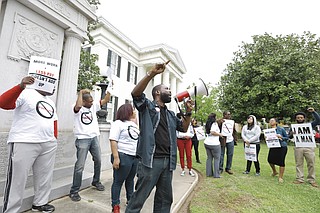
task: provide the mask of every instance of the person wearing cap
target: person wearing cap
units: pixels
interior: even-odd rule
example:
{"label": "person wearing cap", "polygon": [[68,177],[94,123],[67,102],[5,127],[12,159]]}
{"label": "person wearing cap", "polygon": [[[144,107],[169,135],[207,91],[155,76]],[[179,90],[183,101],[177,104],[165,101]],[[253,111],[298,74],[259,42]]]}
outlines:
{"label": "person wearing cap", "polygon": [[171,103],[171,93],[170,88],[162,84],[154,86],[152,90],[153,101],[149,100],[143,92],[146,88],[149,82],[157,75],[162,74],[165,70],[167,62],[162,64],[155,64],[140,81],[131,92],[135,108],[139,111],[139,120],[140,134],[137,146],[137,156],[139,160],[138,164],[137,173],[138,178],[135,186],[135,190],[126,208],[126,213],[139,213],[149,195],[155,186],[156,188],[154,197],[153,212],[170,213],[173,200],[173,193],[172,184],[173,172],[176,168],[177,158],[177,138],[176,131],[187,132],[191,120],[192,110],[192,100],[185,101],[185,106],[186,112],[180,120],[175,113],[167,108],[166,103]]}
{"label": "person wearing cap", "polygon": [[[292,183],[296,184],[300,184],[304,183],[304,159],[306,160],[307,164],[308,172],[307,181],[314,187],[318,187],[318,184],[316,183],[315,172],[315,148],[313,147],[296,147],[294,148],[294,152],[296,167],[296,180]],[[315,109],[311,107],[306,110],[311,113],[312,113],[312,115],[315,120],[311,122],[311,125],[313,129],[315,126],[320,124],[320,117],[318,113],[314,110]],[[297,112],[294,116],[295,119],[297,124],[305,123],[306,114],[303,112]],[[289,134],[290,138],[293,138],[293,132],[291,129]]]}

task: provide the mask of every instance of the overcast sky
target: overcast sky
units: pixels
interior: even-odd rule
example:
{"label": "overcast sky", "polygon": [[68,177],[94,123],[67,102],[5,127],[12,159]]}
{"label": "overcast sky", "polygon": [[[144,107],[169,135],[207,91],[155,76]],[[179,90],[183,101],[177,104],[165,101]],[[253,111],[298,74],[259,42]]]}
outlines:
{"label": "overcast sky", "polygon": [[144,47],[164,43],[178,50],[187,70],[184,83],[188,85],[194,82],[195,76],[203,78],[206,83],[210,82],[216,84],[219,80],[221,75],[227,64],[231,62],[233,57],[233,52],[237,51],[242,42],[250,43],[252,40],[251,36],[264,34],[266,32],[273,35],[285,35],[293,33],[301,35],[305,30],[320,36],[320,1],[312,0],[306,0],[302,1],[294,0],[226,0],[223,1],[205,0],[192,1],[190,0],[163,0],[159,1],[151,0],[100,0],[101,4],[98,10],[98,14],[102,14],[108,21],[140,47]]}

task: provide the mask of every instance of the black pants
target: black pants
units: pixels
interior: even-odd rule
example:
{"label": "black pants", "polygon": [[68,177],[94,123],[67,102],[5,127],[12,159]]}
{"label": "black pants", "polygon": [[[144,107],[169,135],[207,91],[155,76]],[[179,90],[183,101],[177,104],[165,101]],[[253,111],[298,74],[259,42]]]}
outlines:
{"label": "black pants", "polygon": [[197,138],[192,138],[192,145],[194,148],[196,159],[197,162],[200,162],[199,156],[198,145],[199,147],[199,142]]}
{"label": "black pants", "polygon": [[[256,171],[256,173],[260,173],[260,166],[259,162],[258,157],[260,150],[260,144],[256,144],[256,153],[257,161],[254,162],[255,167]],[[247,159],[247,162],[246,171],[250,172],[252,163],[252,161],[248,161]]]}

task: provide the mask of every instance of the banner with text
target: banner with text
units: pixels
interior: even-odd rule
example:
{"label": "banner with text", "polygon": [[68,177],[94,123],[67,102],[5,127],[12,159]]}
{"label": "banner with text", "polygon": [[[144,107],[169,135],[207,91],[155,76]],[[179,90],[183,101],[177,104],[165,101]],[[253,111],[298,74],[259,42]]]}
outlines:
{"label": "banner with text", "polygon": [[265,129],[263,130],[266,142],[268,148],[272,148],[281,147],[279,140],[276,134],[276,130],[275,128],[271,128],[269,129]]}
{"label": "banner with text", "polygon": [[293,138],[295,142],[296,147],[316,147],[316,145],[312,127],[311,123],[304,123],[302,124],[291,124],[291,126],[293,133]]}
{"label": "banner with text", "polygon": [[31,56],[28,73],[28,75],[34,77],[35,81],[33,85],[28,85],[28,87],[50,93],[53,93],[58,81],[60,68],[60,60],[49,58],[42,57],[38,56]]}
{"label": "banner with text", "polygon": [[256,152],[256,144],[250,144],[249,146],[245,145],[245,159],[251,161],[257,161]]}

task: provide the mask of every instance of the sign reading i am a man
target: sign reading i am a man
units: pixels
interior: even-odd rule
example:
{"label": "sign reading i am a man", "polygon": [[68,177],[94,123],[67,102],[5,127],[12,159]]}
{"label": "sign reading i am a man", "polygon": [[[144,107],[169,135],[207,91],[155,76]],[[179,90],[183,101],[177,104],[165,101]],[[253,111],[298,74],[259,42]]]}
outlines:
{"label": "sign reading i am a man", "polygon": [[311,123],[305,123],[301,124],[292,124],[291,126],[293,133],[293,138],[295,142],[296,147],[316,147],[315,140]]}

